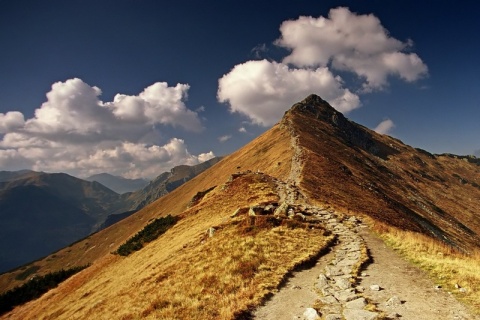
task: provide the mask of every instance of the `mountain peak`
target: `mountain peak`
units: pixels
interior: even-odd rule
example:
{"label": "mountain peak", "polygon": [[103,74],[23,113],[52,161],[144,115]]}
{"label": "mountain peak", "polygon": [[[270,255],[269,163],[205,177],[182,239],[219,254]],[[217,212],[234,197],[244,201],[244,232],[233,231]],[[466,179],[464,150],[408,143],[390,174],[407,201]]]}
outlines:
{"label": "mountain peak", "polygon": [[311,94],[303,100],[299,102],[294,104],[289,111],[287,111],[286,115],[299,114],[305,115],[327,122],[338,125],[340,118],[340,122],[344,122],[346,120],[344,116],[334,108],[326,101],[319,96],[315,94]]}

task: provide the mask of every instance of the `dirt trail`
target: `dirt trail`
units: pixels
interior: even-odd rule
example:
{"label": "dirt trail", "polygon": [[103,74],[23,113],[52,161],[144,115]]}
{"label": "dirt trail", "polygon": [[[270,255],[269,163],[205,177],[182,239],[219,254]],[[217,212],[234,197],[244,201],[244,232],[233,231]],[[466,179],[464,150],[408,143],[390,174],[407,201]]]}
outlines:
{"label": "dirt trail", "polygon": [[[378,304],[377,308],[384,310],[387,314],[396,313],[403,319],[429,320],[434,319],[480,319],[474,316],[450,294],[442,290],[435,289],[435,284],[426,273],[402,259],[396,252],[385,246],[382,240],[363,229],[361,234],[369,248],[373,261],[365,270],[363,275],[360,279],[359,287],[366,288],[363,295]],[[381,291],[373,291],[369,289],[372,284],[380,285]]]}
{"label": "dirt trail", "polygon": [[[322,319],[337,320],[383,319],[424,320],[436,319],[457,320],[480,319],[469,313],[467,309],[446,292],[435,289],[435,285],[424,272],[408,263],[376,237],[369,232],[367,227],[354,219],[342,220],[336,215],[317,208],[318,212],[315,216],[323,219],[329,228],[338,236],[338,240],[330,253],[320,258],[312,268],[296,272],[277,293],[254,313],[255,319],[289,319],[310,319],[303,313],[315,305]],[[362,244],[368,247],[372,261],[358,278],[350,274],[352,267],[360,257],[358,253]],[[311,206],[308,210],[315,210]]]}

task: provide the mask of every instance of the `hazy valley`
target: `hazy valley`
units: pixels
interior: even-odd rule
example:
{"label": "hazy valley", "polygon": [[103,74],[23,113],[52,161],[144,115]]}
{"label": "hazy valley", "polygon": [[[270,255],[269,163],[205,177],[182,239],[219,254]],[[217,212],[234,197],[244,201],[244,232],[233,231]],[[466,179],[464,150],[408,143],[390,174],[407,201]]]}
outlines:
{"label": "hazy valley", "polygon": [[[218,157],[195,166],[178,166],[167,172],[163,173],[151,182],[121,180],[103,175],[96,177],[98,181],[91,177],[84,180],[62,173],[47,173],[30,171],[0,172],[0,225],[2,226],[0,264],[0,272],[4,272],[47,255],[127,217],[151,202],[168,193],[218,161]],[[130,189],[141,182],[145,186],[137,191],[119,194],[100,183],[102,177],[114,182],[118,190]]]}

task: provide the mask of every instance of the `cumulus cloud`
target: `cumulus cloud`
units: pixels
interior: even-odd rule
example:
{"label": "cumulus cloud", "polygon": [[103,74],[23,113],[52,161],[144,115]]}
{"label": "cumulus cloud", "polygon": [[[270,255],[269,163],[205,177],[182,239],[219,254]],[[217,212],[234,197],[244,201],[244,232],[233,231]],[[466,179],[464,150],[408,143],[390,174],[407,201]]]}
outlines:
{"label": "cumulus cloud", "polygon": [[162,81],[145,88],[138,96],[117,94],[111,103],[100,101],[101,90],[78,79],[72,79],[53,84],[51,91],[47,93],[47,100],[36,111],[33,118],[25,120],[21,112],[9,112],[0,115],[0,133],[4,134],[0,142],[0,167],[10,170],[25,168],[48,171],[63,171],[82,176],[103,172],[132,177],[153,177],[177,164],[195,164],[215,156],[212,152],[201,154],[196,156],[189,153],[183,140],[174,138],[162,146],[145,142],[158,134],[155,127],[168,125],[192,131],[199,131],[203,128],[197,114],[186,107],[185,103],[189,86],[185,84],[178,84],[172,88]]}
{"label": "cumulus cloud", "polygon": [[237,112],[248,116],[253,123],[265,126],[272,125],[280,119],[285,111],[289,109],[293,103],[297,102],[312,93],[316,93],[328,101],[341,112],[347,112],[360,106],[359,97],[343,87],[341,79],[335,76],[325,67],[312,70],[291,68],[284,64],[265,60],[259,61],[250,61],[237,65],[227,74],[220,79],[217,96],[219,101],[229,103],[231,112]]}
{"label": "cumulus cloud", "polygon": [[374,129],[377,133],[384,134],[389,134],[394,127],[395,129],[395,125],[393,121],[389,119],[385,119],[377,125]]}
{"label": "cumulus cloud", "polygon": [[15,111],[11,112],[7,112],[6,114],[0,113],[0,134],[2,133],[6,133],[12,130],[23,127],[23,126],[25,122],[23,114],[19,112]]}
{"label": "cumulus cloud", "polygon": [[233,137],[230,135],[225,135],[218,138],[218,140],[222,143],[227,141],[231,139]]}
{"label": "cumulus cloud", "polygon": [[297,19],[283,22],[280,28],[281,36],[275,43],[292,51],[282,62],[292,64],[298,67],[321,67],[330,66],[335,69],[352,72],[365,80],[363,85],[365,90],[382,89],[387,83],[387,76],[395,75],[409,82],[415,81],[428,73],[428,68],[417,54],[408,52],[413,44],[411,40],[403,42],[390,36],[388,32],[382,25],[379,19],[373,15],[358,15],[343,7],[330,10],[328,17],[321,16],[317,18],[302,16]]}
{"label": "cumulus cloud", "polygon": [[247,131],[245,127],[241,127],[237,130],[242,133],[247,133]]}
{"label": "cumulus cloud", "polygon": [[[411,39],[403,42],[390,36],[377,17],[373,15],[361,15],[351,12],[348,8],[341,7],[330,10],[328,17],[308,17],[302,16],[295,20],[284,21],[280,27],[281,36],[275,41],[275,45],[288,49],[289,53],[280,61],[257,60],[244,62],[233,67],[231,71],[221,77],[219,81],[217,96],[218,101],[228,104],[231,111],[246,115],[255,125],[270,126],[279,120],[285,111],[294,103],[313,93],[319,95],[343,114],[361,106],[359,94],[380,90],[386,87],[390,76],[396,76],[408,82],[412,82],[428,74],[428,68],[417,54],[410,52],[413,45]],[[347,83],[339,76],[339,72],[350,73],[356,76],[353,82]],[[254,47],[257,59],[266,49],[266,45]],[[351,83],[355,83],[355,89],[349,89]]]}

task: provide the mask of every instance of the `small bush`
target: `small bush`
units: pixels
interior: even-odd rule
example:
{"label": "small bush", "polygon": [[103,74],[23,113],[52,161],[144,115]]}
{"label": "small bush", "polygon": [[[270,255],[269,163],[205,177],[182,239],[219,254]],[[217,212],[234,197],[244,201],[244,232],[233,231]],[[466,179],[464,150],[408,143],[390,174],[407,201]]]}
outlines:
{"label": "small bush", "polygon": [[[46,292],[76,273],[88,267],[88,265],[81,266],[49,273],[43,276],[38,276],[33,278],[19,287],[16,287],[0,295],[0,315],[12,310],[14,307],[35,299],[39,297]],[[28,268],[25,272],[29,271],[32,268]]]}
{"label": "small bush", "polygon": [[116,253],[122,256],[127,256],[130,254],[143,248],[144,244],[152,241],[156,239],[165,232],[177,222],[178,218],[168,215],[168,216],[156,219],[147,225],[140,231],[131,238],[129,239],[117,249]]}

